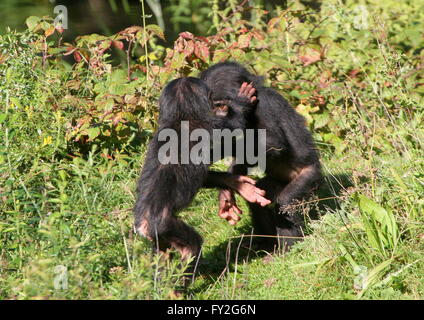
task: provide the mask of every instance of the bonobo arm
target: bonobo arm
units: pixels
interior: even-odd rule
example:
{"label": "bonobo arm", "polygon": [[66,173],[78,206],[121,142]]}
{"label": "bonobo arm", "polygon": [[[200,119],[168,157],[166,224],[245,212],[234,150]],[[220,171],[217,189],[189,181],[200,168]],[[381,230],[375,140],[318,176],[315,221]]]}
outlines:
{"label": "bonobo arm", "polygon": [[[228,113],[226,117],[222,118],[222,123],[220,124],[222,128],[228,128],[232,130],[237,129],[246,129],[246,118],[253,113],[258,101],[256,95],[256,90],[251,83],[244,82],[239,89],[236,96],[231,97],[229,100],[215,101],[216,104],[227,107]],[[237,205],[233,190],[230,186],[226,186],[221,184],[219,194],[219,210],[218,215],[222,218],[227,220],[231,225],[235,225],[240,219],[239,215],[243,213]],[[262,206],[268,205],[270,201],[262,197],[265,193],[256,187],[256,194],[248,183],[240,185],[249,190],[237,190],[247,201],[260,204]],[[220,173],[228,176],[234,174],[244,177],[247,173],[247,168],[242,165],[233,165],[230,168],[228,173]],[[210,178],[214,177],[213,174],[209,174]],[[258,190],[261,191],[258,196]]]}

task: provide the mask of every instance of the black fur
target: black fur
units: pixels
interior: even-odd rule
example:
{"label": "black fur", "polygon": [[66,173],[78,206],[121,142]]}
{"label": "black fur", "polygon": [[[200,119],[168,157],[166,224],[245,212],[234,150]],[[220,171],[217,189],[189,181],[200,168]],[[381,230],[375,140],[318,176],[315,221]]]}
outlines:
{"label": "black fur", "polygon": [[[257,186],[265,190],[269,199],[280,206],[273,207],[271,206],[263,208],[256,204],[250,204],[255,233],[259,234],[298,237],[302,236],[302,219],[297,215],[291,215],[284,213],[293,200],[300,199],[306,195],[321,180],[321,168],[318,154],[310,132],[306,128],[304,118],[296,112],[282,96],[276,91],[263,85],[263,78],[251,74],[240,64],[233,62],[224,62],[215,65],[200,74],[200,78],[205,81],[212,93],[213,100],[220,100],[224,99],[234,101],[242,82],[252,82],[256,90],[258,102],[256,108],[253,113],[245,113],[247,122],[245,127],[255,129],[266,129],[266,154],[267,160],[266,177],[257,182]],[[245,175],[247,171],[247,165],[234,165],[230,168],[230,172]],[[293,241],[288,238],[278,243],[284,246],[292,245]],[[294,180],[290,175],[294,172],[301,172]],[[240,101],[235,104],[240,108]],[[234,107],[231,102],[230,107]]]}
{"label": "black fur", "polygon": [[195,165],[191,163],[187,164],[172,164],[162,165],[158,159],[158,151],[165,142],[158,141],[158,136],[160,131],[167,128],[173,129],[180,134],[181,121],[189,121],[191,131],[196,128],[202,128],[208,130],[212,129],[211,103],[208,99],[209,93],[207,87],[197,78],[182,78],[170,82],[164,89],[159,101],[159,113],[158,130],[154,135],[149,144],[147,153],[137,190],[138,198],[134,209],[135,217],[135,226],[138,231],[154,241],[157,249],[164,250],[172,246],[173,241],[180,246],[188,248],[192,255],[197,255],[200,250],[201,237],[194,229],[175,217],[175,213],[188,206],[206,178],[208,170],[207,165],[203,164]]}
{"label": "black fur", "polygon": [[[181,145],[181,139],[180,130],[182,121],[188,121],[190,134],[196,128],[206,129],[212,137],[212,129],[231,128],[244,128],[246,124],[246,113],[251,112],[252,108],[248,101],[238,98],[233,98],[233,107],[227,118],[217,117],[213,114],[213,104],[209,90],[202,80],[189,77],[171,81],[164,89],[159,100],[159,113],[158,130],[150,141],[143,169],[138,184],[137,191],[138,197],[134,208],[135,220],[135,227],[138,232],[154,241],[156,249],[163,251],[171,247],[180,251],[183,255],[198,256],[201,246],[202,240],[199,234],[192,228],[176,217],[177,212],[189,206],[198,190],[202,187],[227,187],[222,179],[230,173],[208,171],[208,164],[195,164],[190,161],[188,164],[161,164],[158,159],[159,148],[166,142],[160,142],[158,138],[160,132],[164,129],[174,129],[179,135],[179,145]],[[191,142],[190,150],[195,143]],[[178,156],[180,161],[181,151]]]}

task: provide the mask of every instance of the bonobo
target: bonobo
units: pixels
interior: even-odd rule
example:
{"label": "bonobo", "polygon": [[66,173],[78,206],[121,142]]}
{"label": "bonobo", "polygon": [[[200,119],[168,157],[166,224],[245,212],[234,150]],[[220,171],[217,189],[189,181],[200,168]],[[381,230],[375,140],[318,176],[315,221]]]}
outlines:
{"label": "bonobo", "polygon": [[[263,85],[263,78],[252,74],[239,64],[234,62],[223,62],[215,65],[200,74],[200,78],[205,81],[212,93],[212,100],[219,105],[225,105],[229,113],[233,108],[233,102],[237,97],[238,90],[243,83],[251,83],[256,90],[257,104],[253,111],[247,103],[245,108],[252,111],[243,113],[239,112],[236,116],[246,116],[245,128],[258,129],[266,129],[266,162],[265,177],[258,181],[256,186],[266,191],[266,197],[275,204],[265,207],[261,207],[254,203],[249,204],[252,215],[252,220],[255,234],[273,236],[277,236],[279,245],[285,247],[292,245],[295,239],[303,235],[302,231],[303,217],[298,213],[293,213],[290,205],[305,196],[317,185],[321,178],[321,167],[318,154],[311,134],[306,128],[304,118],[296,112],[282,96],[276,91]],[[220,209],[219,214],[234,224],[240,218],[235,215],[241,211],[237,206],[232,191],[228,189],[222,189],[219,195]],[[247,175],[248,164],[237,164],[233,163],[229,170],[233,174]],[[274,245],[275,241],[273,237],[264,237],[263,242]],[[240,108],[238,101],[236,108]],[[226,218],[231,215],[231,219]]]}
{"label": "bonobo", "polygon": [[[253,107],[251,102],[253,91],[251,86],[244,86],[235,97],[232,116],[218,117],[213,107],[209,89],[201,79],[187,77],[171,81],[164,89],[159,100],[159,112],[158,129],[149,143],[146,157],[137,189],[138,196],[134,209],[136,231],[154,242],[154,250],[165,251],[170,247],[180,252],[183,259],[199,256],[202,242],[201,236],[191,227],[176,216],[179,211],[188,207],[198,190],[202,187],[217,187],[229,189],[237,192],[248,201],[256,203],[260,206],[268,205],[270,201],[264,198],[264,191],[254,186],[255,181],[251,178],[224,172],[209,171],[210,160],[199,162],[189,158],[188,162],[183,161],[185,156],[181,149],[184,142],[188,143],[190,155],[195,145],[195,141],[183,141],[182,130],[188,126],[189,133],[193,133],[197,129],[201,129],[212,135],[212,129],[244,127],[246,122],[244,112],[249,112]],[[162,139],[160,135],[170,130],[176,133],[178,149],[175,154],[161,154],[162,147],[167,143]],[[163,158],[176,156],[176,162],[164,162]],[[210,144],[205,147],[210,148]]]}

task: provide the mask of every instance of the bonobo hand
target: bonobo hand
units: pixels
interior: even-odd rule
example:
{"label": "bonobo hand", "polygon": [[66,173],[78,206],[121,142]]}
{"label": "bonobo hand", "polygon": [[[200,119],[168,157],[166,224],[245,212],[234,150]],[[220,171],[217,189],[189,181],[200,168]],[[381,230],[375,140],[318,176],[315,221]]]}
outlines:
{"label": "bonobo hand", "polygon": [[242,212],[236,203],[233,190],[238,192],[243,198],[249,202],[258,204],[262,206],[265,206],[271,203],[271,201],[265,198],[265,191],[260,189],[255,186],[256,181],[246,176],[234,175],[228,183],[228,186],[232,188],[232,190],[220,190],[219,197],[219,216],[227,220],[231,225],[235,225],[240,219],[239,214],[242,214]]}
{"label": "bonobo hand", "polygon": [[265,198],[265,191],[260,189],[255,186],[256,182],[255,180],[247,176],[235,175],[231,183],[232,189],[238,192],[243,198],[249,202],[258,204],[262,206],[265,206],[271,203],[271,201]]}
{"label": "bonobo hand", "polygon": [[224,189],[219,191],[219,211],[218,215],[222,218],[226,220],[227,220],[230,225],[235,225],[240,219],[239,214],[242,214],[242,212],[238,207],[235,200],[234,193],[232,190]]}
{"label": "bonobo hand", "polygon": [[239,90],[238,96],[241,98],[243,98],[249,100],[250,103],[253,104],[257,102],[257,97],[255,96],[256,90],[253,86],[253,84],[244,82],[241,86]]}

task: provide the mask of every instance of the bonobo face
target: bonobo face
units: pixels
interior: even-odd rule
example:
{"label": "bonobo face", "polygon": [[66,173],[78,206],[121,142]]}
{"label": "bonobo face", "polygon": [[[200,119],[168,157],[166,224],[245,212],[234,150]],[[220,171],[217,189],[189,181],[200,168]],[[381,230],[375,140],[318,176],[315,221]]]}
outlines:
{"label": "bonobo face", "polygon": [[222,117],[226,117],[228,114],[229,106],[228,108],[227,101],[223,100],[213,101],[213,111],[216,116]]}
{"label": "bonobo face", "polygon": [[212,107],[212,112],[213,112],[215,116],[222,117],[226,117],[228,114],[229,109],[228,105],[230,99],[225,95],[229,95],[226,93],[225,88],[223,91],[222,87],[220,90],[209,91],[209,95],[208,97]]}

